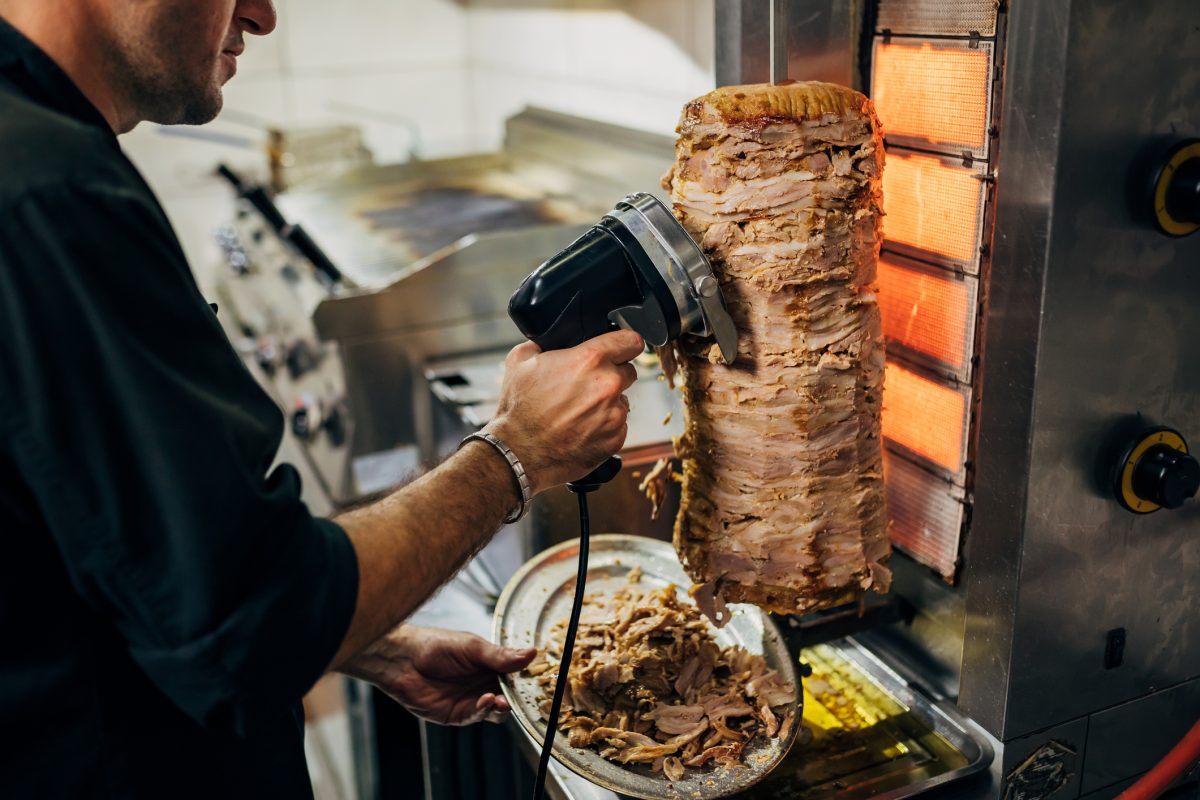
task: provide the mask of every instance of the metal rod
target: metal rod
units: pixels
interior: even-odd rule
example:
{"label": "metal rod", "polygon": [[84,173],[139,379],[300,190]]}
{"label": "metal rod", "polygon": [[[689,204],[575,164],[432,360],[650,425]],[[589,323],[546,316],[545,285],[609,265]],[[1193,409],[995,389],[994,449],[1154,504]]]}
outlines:
{"label": "metal rod", "polygon": [[767,0],[770,4],[769,15],[770,67],[770,82],[776,84],[788,79],[787,27],[786,0]]}

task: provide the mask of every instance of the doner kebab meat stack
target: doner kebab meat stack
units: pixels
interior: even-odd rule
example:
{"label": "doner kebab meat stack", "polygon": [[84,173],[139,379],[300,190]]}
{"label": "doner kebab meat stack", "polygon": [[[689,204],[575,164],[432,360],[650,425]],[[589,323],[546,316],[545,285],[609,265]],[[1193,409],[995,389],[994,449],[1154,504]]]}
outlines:
{"label": "doner kebab meat stack", "polygon": [[663,362],[668,373],[679,359],[687,417],[677,451],[682,461],[682,502],[675,530],[675,546],[693,581],[696,601],[717,624],[727,620],[723,602],[749,602],[779,613],[801,613],[853,601],[869,589],[885,593],[891,580],[880,432],[884,353],[874,283],[881,236],[882,142],[877,119],[867,97],[850,89],[817,81],[722,87],[687,104],[679,124],[675,163],[664,180],[678,218],[708,254],[739,334],[739,357],[726,367],[712,343],[679,343]]}

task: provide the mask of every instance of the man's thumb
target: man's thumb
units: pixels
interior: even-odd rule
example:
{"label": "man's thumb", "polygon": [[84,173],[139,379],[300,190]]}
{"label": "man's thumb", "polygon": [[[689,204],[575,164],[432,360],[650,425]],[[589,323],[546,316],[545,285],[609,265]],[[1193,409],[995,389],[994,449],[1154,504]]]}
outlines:
{"label": "man's thumb", "polygon": [[616,364],[622,364],[631,361],[643,352],[645,345],[643,338],[637,333],[630,330],[623,329],[606,333],[589,340],[588,345],[602,351],[610,362]]}
{"label": "man's thumb", "polygon": [[485,665],[494,671],[501,673],[508,673],[521,669],[529,664],[537,654],[536,648],[518,649],[501,647],[493,645],[489,645],[482,654]]}

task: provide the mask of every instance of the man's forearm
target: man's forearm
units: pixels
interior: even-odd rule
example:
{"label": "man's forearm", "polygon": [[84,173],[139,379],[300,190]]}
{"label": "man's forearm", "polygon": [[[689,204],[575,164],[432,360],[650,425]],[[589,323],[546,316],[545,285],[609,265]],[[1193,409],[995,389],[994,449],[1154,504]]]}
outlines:
{"label": "man's forearm", "polygon": [[376,503],[337,517],[353,544],[359,564],[359,585],[355,615],[330,668],[337,667],[405,619],[491,537],[518,500],[516,483],[503,457],[486,443],[472,441],[437,468]]}

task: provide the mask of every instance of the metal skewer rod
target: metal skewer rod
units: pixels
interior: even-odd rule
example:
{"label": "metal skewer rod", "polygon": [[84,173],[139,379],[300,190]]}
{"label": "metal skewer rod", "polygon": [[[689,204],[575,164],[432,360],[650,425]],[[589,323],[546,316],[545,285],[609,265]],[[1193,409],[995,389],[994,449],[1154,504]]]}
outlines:
{"label": "metal skewer rod", "polygon": [[770,4],[769,13],[769,34],[770,50],[769,79],[771,83],[778,84],[788,79],[787,27],[786,0],[767,0]]}

